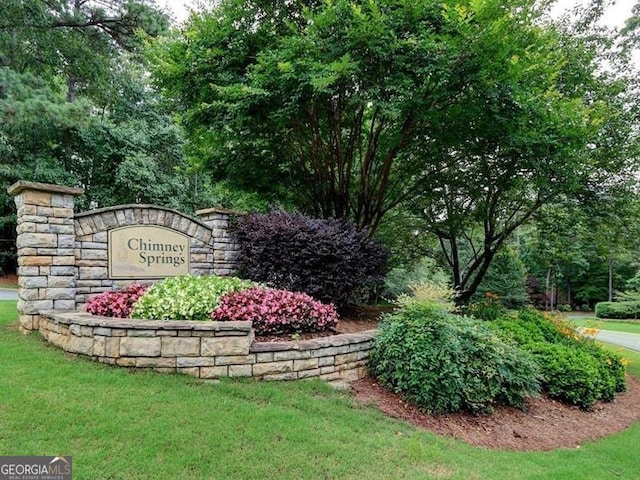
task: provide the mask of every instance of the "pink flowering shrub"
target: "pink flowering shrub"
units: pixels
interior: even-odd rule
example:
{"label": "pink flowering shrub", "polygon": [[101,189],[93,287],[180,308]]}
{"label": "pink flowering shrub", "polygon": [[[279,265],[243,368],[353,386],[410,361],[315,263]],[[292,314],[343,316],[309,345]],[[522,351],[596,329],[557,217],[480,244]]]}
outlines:
{"label": "pink flowering shrub", "polygon": [[324,304],[303,293],[295,293],[285,290],[280,290],[255,287],[242,291],[229,293],[222,298],[219,305],[212,313],[212,320],[223,321],[252,321],[254,329],[258,335],[273,334],[282,334],[325,331],[336,326],[338,321],[338,316],[335,306],[331,304]]}
{"label": "pink flowering shrub", "polygon": [[89,299],[85,307],[87,312],[92,314],[111,317],[126,318],[130,316],[133,307],[136,302],[147,290],[147,286],[139,284],[132,284],[122,292],[110,291],[104,292]]}

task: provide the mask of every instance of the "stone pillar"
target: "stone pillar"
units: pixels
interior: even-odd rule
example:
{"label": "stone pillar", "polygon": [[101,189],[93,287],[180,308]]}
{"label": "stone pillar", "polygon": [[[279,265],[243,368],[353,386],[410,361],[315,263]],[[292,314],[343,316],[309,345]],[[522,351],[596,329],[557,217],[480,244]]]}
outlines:
{"label": "stone pillar", "polygon": [[237,259],[239,251],[239,246],[232,236],[228,232],[229,223],[235,217],[245,215],[245,213],[238,212],[217,208],[212,208],[197,211],[196,214],[200,219],[204,223],[212,229],[212,238],[214,259],[213,266],[213,272],[215,275],[224,276],[232,275],[237,269]]}
{"label": "stone pillar", "polygon": [[19,181],[7,189],[8,193],[13,196],[17,207],[18,298],[18,306],[20,329],[25,333],[39,328],[39,311],[44,310],[75,310],[75,285],[76,281],[75,258],[74,197],[83,194],[82,189],[23,181]]}

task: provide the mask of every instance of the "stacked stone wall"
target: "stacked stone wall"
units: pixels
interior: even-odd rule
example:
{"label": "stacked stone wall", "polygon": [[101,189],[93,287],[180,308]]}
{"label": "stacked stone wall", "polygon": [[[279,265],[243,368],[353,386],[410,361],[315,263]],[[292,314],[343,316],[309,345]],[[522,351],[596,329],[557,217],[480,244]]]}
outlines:
{"label": "stacked stone wall", "polygon": [[80,309],[92,295],[111,289],[120,290],[135,282],[150,283],[154,280],[130,278],[126,280],[116,280],[108,278],[108,259],[107,242],[108,230],[121,227],[147,225],[165,227],[187,235],[190,239],[191,275],[206,275],[215,273],[214,264],[215,246],[211,228],[205,223],[174,210],[152,205],[139,205],[135,204],[108,208],[75,214],[74,221],[76,235],[75,252],[77,270],[76,301]]}
{"label": "stacked stone wall", "polygon": [[42,313],[43,317],[40,321],[40,331],[48,341],[70,353],[86,356],[103,363],[125,367],[148,368],[163,372],[178,372],[205,379],[228,377],[253,377],[266,380],[289,380],[315,378],[331,381],[352,381],[364,376],[368,357],[373,344],[373,331],[340,335],[296,342],[254,342],[254,333],[250,322],[189,322],[132,320],[93,316],[84,313],[47,311]]}
{"label": "stacked stone wall", "polygon": [[230,211],[222,209],[213,208],[211,209],[200,210],[195,213],[200,219],[212,229],[212,234],[214,255],[213,264],[214,274],[222,276],[231,275],[236,269],[236,265],[239,252],[239,246],[235,240],[229,233],[229,226],[231,219],[243,215],[242,213]]}
{"label": "stacked stone wall", "polygon": [[39,328],[40,310],[49,309],[75,309],[75,235],[73,217],[74,197],[81,194],[83,190],[29,182],[17,182],[8,189],[8,193],[15,196],[17,212],[18,296],[19,321],[21,330],[28,331]]}

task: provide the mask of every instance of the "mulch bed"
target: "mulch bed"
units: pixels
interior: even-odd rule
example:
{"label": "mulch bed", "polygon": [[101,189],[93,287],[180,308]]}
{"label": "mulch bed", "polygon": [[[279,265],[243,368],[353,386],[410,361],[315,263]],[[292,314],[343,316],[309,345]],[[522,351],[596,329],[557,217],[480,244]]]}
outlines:
{"label": "mulch bed", "polygon": [[351,387],[355,398],[364,403],[376,407],[386,415],[409,422],[418,427],[427,429],[437,434],[451,436],[473,445],[502,450],[529,451],[534,450],[544,451],[560,448],[578,448],[584,443],[619,432],[640,419],[640,381],[627,375],[628,391],[618,395],[614,402],[608,403],[599,402],[588,411],[560,403],[545,396],[529,401],[526,412],[511,407],[500,407],[490,415],[474,415],[461,413],[437,415],[426,414],[403,401],[402,397],[383,388],[372,378],[366,378],[352,383]]}
{"label": "mulch bed", "polygon": [[[383,388],[371,377],[356,381],[351,383],[351,391],[355,398],[364,404],[373,406],[388,416],[409,422],[417,427],[427,429],[437,434],[453,437],[473,445],[494,449],[518,451],[546,451],[560,448],[575,449],[588,442],[622,431],[640,418],[640,381],[627,375],[628,391],[618,395],[614,401],[609,403],[598,402],[588,411],[553,400],[543,395],[538,398],[529,400],[525,411],[509,407],[498,407],[491,415],[475,415],[463,413],[434,415],[425,413],[404,401],[402,397]],[[354,312],[348,317],[341,320],[335,332],[302,335],[299,339],[315,338],[338,333],[352,333],[376,328],[381,310],[368,309]],[[259,337],[257,341],[282,341],[283,337]]]}

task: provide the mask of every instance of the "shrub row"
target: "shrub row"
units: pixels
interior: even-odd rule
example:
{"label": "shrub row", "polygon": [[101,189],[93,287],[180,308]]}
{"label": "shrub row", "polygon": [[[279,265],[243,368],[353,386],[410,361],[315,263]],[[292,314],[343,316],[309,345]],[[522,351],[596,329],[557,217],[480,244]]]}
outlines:
{"label": "shrub row", "polygon": [[406,399],[427,412],[453,412],[462,410],[476,413],[490,411],[497,405],[507,405],[523,407],[528,396],[536,395],[539,390],[538,369],[530,354],[503,340],[482,321],[456,315],[445,310],[441,305],[426,301],[405,300],[393,314],[386,317],[380,327],[370,359],[370,369],[383,386],[404,395]]}
{"label": "shrub row", "polygon": [[531,354],[540,368],[542,387],[550,397],[587,409],[599,400],[608,401],[614,400],[616,393],[626,390],[625,371],[620,357],[603,349],[592,340],[580,336],[572,326],[565,321],[531,310],[519,311],[513,319],[505,317],[491,323],[492,327],[504,338],[513,340],[524,350]]}
{"label": "shrub row", "polygon": [[621,302],[600,302],[595,305],[595,313],[598,318],[631,319],[636,319],[640,318],[640,301],[625,301]]}

